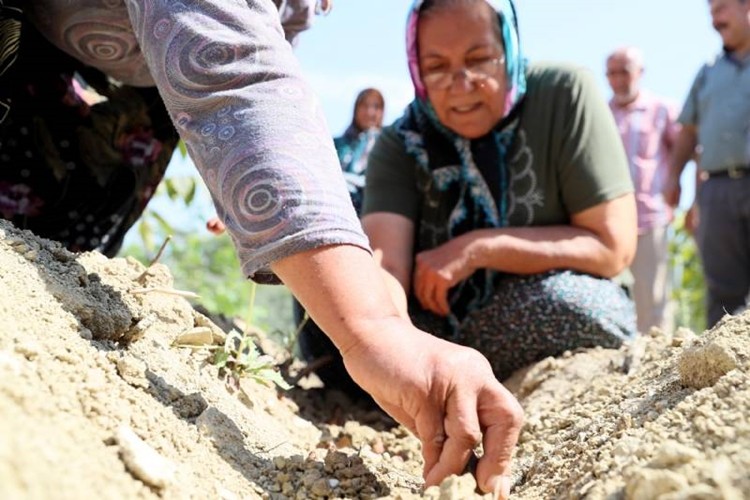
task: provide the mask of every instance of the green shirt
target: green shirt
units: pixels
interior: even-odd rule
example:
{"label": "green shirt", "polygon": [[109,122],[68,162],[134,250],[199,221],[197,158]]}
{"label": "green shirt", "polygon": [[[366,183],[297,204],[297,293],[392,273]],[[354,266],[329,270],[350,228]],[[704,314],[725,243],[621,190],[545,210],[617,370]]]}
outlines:
{"label": "green shirt", "polygon": [[[571,215],[633,191],[625,153],[609,108],[598,90],[590,72],[574,67],[558,65],[533,65],[527,72],[527,92],[521,113],[517,135],[509,155],[510,180],[508,198],[508,220],[510,226],[532,226],[568,224]],[[363,215],[379,212],[398,213],[416,222],[420,219],[421,193],[417,187],[416,160],[406,152],[405,145],[392,127],[386,127],[369,155]]]}

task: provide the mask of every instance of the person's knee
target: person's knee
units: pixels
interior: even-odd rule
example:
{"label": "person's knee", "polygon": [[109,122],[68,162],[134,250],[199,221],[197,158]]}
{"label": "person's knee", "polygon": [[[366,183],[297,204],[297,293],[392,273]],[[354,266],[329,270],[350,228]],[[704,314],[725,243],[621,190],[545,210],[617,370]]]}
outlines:
{"label": "person's knee", "polygon": [[470,314],[461,326],[460,336],[462,343],[473,346],[489,357],[498,377],[505,376],[516,369],[549,356],[557,356],[568,350],[598,346],[616,349],[636,334],[635,308],[632,302],[618,285],[611,281],[569,272],[562,272],[528,277],[514,277],[507,280],[498,288],[498,292],[487,306]]}
{"label": "person's knee", "polygon": [[622,288],[612,281],[578,273],[564,272],[552,276],[543,282],[542,293],[545,301],[549,302],[548,309],[559,325],[562,331],[572,332],[583,337],[589,336],[598,345],[609,347],[616,347],[636,333],[635,307],[633,301],[628,298]]}

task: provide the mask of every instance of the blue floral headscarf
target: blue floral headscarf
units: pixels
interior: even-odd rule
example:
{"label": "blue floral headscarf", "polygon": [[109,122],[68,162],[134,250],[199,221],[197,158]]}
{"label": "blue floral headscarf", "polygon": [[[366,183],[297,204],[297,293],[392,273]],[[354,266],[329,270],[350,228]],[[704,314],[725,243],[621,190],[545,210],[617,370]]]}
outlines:
{"label": "blue floral headscarf", "polygon": [[[416,252],[437,247],[462,234],[476,229],[507,226],[508,222],[508,195],[509,185],[508,158],[518,124],[518,117],[526,90],[526,61],[522,55],[515,9],[512,0],[485,0],[496,11],[506,57],[506,85],[505,108],[503,117],[493,130],[484,137],[472,140],[460,136],[441,124],[429,100],[419,72],[418,49],[418,29],[420,13],[425,0],[415,0],[408,16],[406,38],[409,69],[415,90],[415,98],[404,114],[394,125],[395,130],[404,142],[407,152],[416,159],[418,188],[422,194],[422,205],[416,241]],[[450,320],[456,332],[461,321],[469,313],[485,304],[492,295],[498,272],[483,268],[450,290],[449,299],[451,310]]]}

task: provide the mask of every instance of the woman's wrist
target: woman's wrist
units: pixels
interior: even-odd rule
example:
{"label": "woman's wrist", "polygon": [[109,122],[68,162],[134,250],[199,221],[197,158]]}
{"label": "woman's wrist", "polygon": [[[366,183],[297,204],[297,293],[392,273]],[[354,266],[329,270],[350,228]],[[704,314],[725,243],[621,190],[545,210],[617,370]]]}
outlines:
{"label": "woman's wrist", "polygon": [[489,268],[487,256],[489,248],[488,241],[488,236],[484,230],[477,230],[467,234],[467,237],[470,238],[465,248],[465,252],[467,265],[472,273],[480,269]]}

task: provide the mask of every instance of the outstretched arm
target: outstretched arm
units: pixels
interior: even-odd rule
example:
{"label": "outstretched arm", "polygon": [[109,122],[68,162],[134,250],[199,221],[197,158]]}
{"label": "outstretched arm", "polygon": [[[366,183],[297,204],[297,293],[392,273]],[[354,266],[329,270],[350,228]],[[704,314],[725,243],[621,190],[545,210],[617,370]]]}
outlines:
{"label": "outstretched arm", "polygon": [[165,104],[211,192],[217,208],[237,246],[245,273],[258,279],[278,275],[337,346],[352,377],[394,417],[417,434],[424,447],[426,482],[434,485],[451,473],[461,473],[473,446],[483,437],[486,453],[478,468],[478,482],[487,492],[508,483],[509,460],[520,429],[522,413],[515,400],[494,377],[487,360],[476,351],[445,342],[420,331],[400,316],[389,296],[350,201],[328,131],[314,97],[299,76],[299,68],[283,36],[272,0],[182,2],[177,4],[168,0],[129,0],[128,7],[135,32]]}
{"label": "outstretched arm", "polygon": [[402,318],[392,303],[375,262],[364,250],[349,246],[336,246],[301,253],[274,263],[273,268],[340,350],[349,374],[393,417],[412,431],[421,440],[425,462],[424,474],[427,485],[437,484],[448,475],[461,473],[475,445],[482,441],[485,452],[477,468],[477,482],[485,492],[496,492],[500,498],[508,498],[510,483],[510,458],[522,424],[522,410],[514,398],[495,378],[487,360],[477,351],[441,340],[417,329],[406,319]]}

